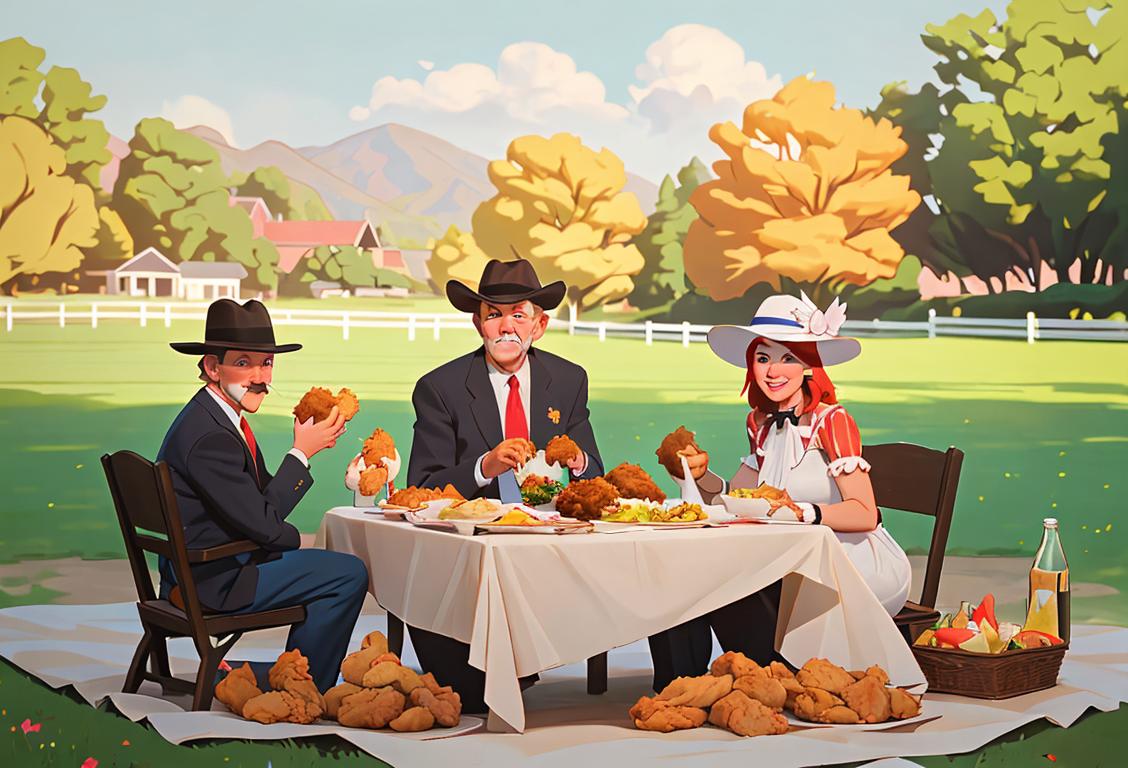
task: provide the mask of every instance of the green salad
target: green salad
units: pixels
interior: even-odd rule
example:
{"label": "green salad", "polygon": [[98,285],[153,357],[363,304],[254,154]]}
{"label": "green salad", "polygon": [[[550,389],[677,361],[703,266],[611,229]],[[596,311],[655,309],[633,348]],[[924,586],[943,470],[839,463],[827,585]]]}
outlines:
{"label": "green salad", "polygon": [[523,484],[521,488],[522,497],[525,504],[532,506],[537,506],[551,502],[565,487],[561,482],[547,480],[546,482],[536,484],[528,483]]}

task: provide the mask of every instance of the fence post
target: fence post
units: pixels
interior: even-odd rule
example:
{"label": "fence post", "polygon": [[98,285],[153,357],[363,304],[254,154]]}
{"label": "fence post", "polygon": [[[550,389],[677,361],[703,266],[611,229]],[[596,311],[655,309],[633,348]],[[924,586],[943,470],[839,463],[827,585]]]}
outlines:
{"label": "fence post", "polygon": [[652,345],[653,341],[653,321],[647,320],[645,323],[645,342],[648,346]]}
{"label": "fence post", "polygon": [[598,337],[600,342],[605,341],[606,337],[606,321],[600,321],[598,328]]}
{"label": "fence post", "polygon": [[171,326],[171,303],[166,303],[164,310],[164,324],[167,329]]}
{"label": "fence post", "polygon": [[142,327],[147,327],[147,305],[143,302],[139,304],[140,308],[139,313],[140,325]]}
{"label": "fence post", "polygon": [[690,343],[690,323],[687,321],[683,321],[682,326],[682,342],[684,347],[688,347]]}
{"label": "fence post", "polygon": [[413,314],[408,314],[408,341],[415,341],[416,337],[416,316]]}
{"label": "fence post", "polygon": [[342,311],[342,332],[344,340],[349,340],[350,336],[350,331],[349,324],[350,320],[348,311]]}
{"label": "fence post", "polygon": [[98,326],[98,316],[97,318],[98,307],[97,303],[91,303],[91,328],[96,329]]}
{"label": "fence post", "polygon": [[1037,323],[1035,314],[1032,310],[1026,313],[1027,327],[1027,338],[1028,344],[1033,344],[1037,337]]}
{"label": "fence post", "polygon": [[10,332],[13,326],[13,315],[14,309],[13,304],[9,302],[6,306],[6,330]]}
{"label": "fence post", "polygon": [[930,308],[928,312],[928,338],[933,339],[936,337],[936,311],[934,308]]}
{"label": "fence post", "polygon": [[65,303],[60,302],[59,307],[59,327],[61,328],[65,327]]}
{"label": "fence post", "polygon": [[433,334],[433,340],[438,341],[440,338],[440,331],[441,317],[437,313],[434,317]]}
{"label": "fence post", "polygon": [[576,308],[574,303],[570,302],[568,306],[569,314],[569,320],[568,329],[569,335],[575,335],[576,313]]}

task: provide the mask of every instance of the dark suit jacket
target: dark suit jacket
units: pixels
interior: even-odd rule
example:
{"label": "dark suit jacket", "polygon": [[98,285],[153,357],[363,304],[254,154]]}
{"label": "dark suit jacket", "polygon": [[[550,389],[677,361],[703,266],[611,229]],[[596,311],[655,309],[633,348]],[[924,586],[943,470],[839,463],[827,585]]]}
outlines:
{"label": "dark suit jacket", "polygon": [[[499,494],[496,478],[483,488],[478,487],[475,477],[475,465],[479,458],[503,441],[503,429],[496,398],[490,383],[484,349],[480,348],[428,373],[417,382],[412,398],[416,416],[407,483],[420,487],[442,486],[450,482],[467,498],[482,496],[498,498]],[[542,450],[553,436],[567,434],[588,456],[588,465],[581,477],[590,478],[603,474],[603,467],[589,419],[587,375],[583,368],[548,352],[530,349],[530,438]],[[560,412],[560,423],[554,423],[548,416],[549,407]]]}
{"label": "dark suit jacket", "polygon": [[296,527],[284,521],[314,481],[307,468],[295,457],[287,454],[274,477],[268,472],[260,449],[254,465],[245,440],[212,396],[202,389],[187,404],[170,427],[157,458],[168,462],[189,549],[205,548],[245,539],[260,544],[261,551],[191,566],[200,601],[211,610],[234,611],[247,607],[253,600],[258,579],[257,563],[278,557],[275,553],[299,548],[300,538]]}

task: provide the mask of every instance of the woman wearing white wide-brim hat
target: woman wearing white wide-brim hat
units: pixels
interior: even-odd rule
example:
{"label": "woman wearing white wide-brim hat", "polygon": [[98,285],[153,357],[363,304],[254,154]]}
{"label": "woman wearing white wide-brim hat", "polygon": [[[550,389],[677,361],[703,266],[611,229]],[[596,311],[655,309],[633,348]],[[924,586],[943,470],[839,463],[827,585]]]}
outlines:
{"label": "woman wearing white wide-brim hat", "polygon": [[[853,563],[891,616],[901,609],[910,589],[911,569],[905,553],[881,525],[857,426],[840,404],[823,366],[846,362],[861,353],[858,341],[837,335],[845,317],[845,306],[836,301],[823,313],[808,298],[777,295],[764,300],[748,326],[716,326],[707,336],[713,352],[729,363],[746,369],[745,385],[751,410],[745,423],[751,449],[729,484],[709,470],[709,455],[691,445],[681,451],[692,480],[673,478],[684,488],[692,481],[708,502],[731,488],[754,488],[763,483],[785,490],[801,506],[802,521],[831,527]],[[712,647],[711,630],[724,650],[740,651],[761,664],[772,661],[782,582],[650,638],[657,691],[676,676],[699,675],[707,667]]]}
{"label": "woman wearing white wide-brim hat", "polygon": [[[751,410],[745,423],[751,449],[730,482],[731,488],[753,488],[763,484],[786,490],[802,509],[804,522],[831,527],[863,577],[887,611],[894,616],[904,604],[910,588],[911,568],[905,553],[881,524],[857,425],[845,408],[837,402],[835,390],[823,367],[849,361],[861,353],[859,341],[837,335],[845,317],[845,307],[836,299],[824,313],[805,296],[776,295],[765,299],[748,326],[715,326],[708,334],[709,345],[720,358],[746,370],[745,385]],[[686,450],[690,471],[703,493],[716,495],[726,484],[708,470],[709,456],[690,447]]]}

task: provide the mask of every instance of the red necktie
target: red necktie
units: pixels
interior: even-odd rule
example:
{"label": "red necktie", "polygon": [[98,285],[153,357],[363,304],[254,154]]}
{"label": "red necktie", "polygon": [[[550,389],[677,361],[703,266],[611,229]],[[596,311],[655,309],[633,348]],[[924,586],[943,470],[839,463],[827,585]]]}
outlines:
{"label": "red necktie", "polygon": [[505,428],[505,439],[519,438],[529,440],[529,431],[524,409],[521,399],[517,375],[511,375],[508,380],[509,392],[506,409]]}
{"label": "red necktie", "polygon": [[252,431],[245,417],[241,417],[240,426],[242,432],[246,440],[252,459],[252,465],[254,465],[256,477],[258,476],[257,461],[257,445]]}

